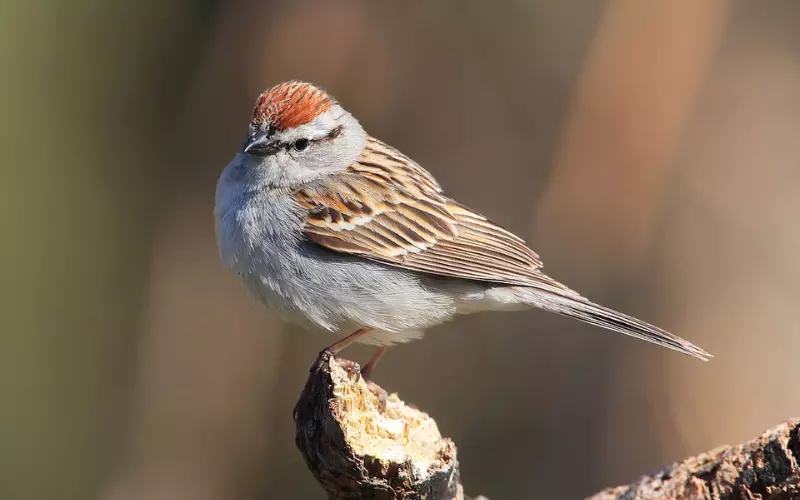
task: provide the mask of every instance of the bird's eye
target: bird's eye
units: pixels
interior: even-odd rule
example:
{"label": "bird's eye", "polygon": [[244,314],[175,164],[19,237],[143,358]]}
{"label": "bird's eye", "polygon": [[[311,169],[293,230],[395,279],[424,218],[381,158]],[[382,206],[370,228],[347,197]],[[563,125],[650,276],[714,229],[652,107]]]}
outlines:
{"label": "bird's eye", "polygon": [[309,147],[309,143],[310,144],[308,139],[298,139],[293,143],[293,147],[296,151],[300,151],[301,152],[305,150]]}

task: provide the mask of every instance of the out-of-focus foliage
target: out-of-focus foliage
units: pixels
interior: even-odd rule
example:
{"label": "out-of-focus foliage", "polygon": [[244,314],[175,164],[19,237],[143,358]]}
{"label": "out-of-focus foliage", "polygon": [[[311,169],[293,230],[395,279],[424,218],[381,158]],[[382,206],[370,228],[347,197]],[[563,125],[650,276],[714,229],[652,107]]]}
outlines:
{"label": "out-of-focus foliage", "polygon": [[[796,222],[800,214],[800,45],[800,2],[629,0],[450,2],[175,0],[132,2],[7,0],[0,4],[0,166],[0,219],[3,230],[0,332],[0,498],[19,500],[324,498],[294,449],[291,411],[316,352],[332,340],[285,326],[252,302],[216,258],[212,214],[215,178],[240,145],[256,93],[284,79],[308,79],[331,91],[375,136],[394,144],[434,173],[451,195],[523,235],[542,256],[549,272],[595,299],[666,327],[718,355],[705,364],[566,320],[533,312],[472,316],[432,331],[424,341],[390,350],[376,375],[379,382],[435,416],[443,432],[457,442],[467,491],[495,498],[527,498],[531,482],[550,498],[575,498],[724,442],[736,442],[800,412],[796,377],[800,234]],[[356,348],[347,355],[365,360],[368,350]]]}

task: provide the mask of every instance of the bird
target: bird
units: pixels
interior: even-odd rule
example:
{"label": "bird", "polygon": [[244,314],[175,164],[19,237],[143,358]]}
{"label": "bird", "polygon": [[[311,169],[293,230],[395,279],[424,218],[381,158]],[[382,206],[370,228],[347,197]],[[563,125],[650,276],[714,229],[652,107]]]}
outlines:
{"label": "bird", "polygon": [[712,355],[688,341],[651,324],[593,302],[544,273],[541,259],[522,239],[476,211],[447,196],[434,176],[401,151],[367,134],[359,121],[323,89],[303,81],[287,81],[269,88],[257,97],[244,143],[220,175],[216,188],[215,225],[221,261],[237,275],[251,296],[290,322],[312,330],[332,332],[340,338],[322,351],[335,355],[354,342],[378,346],[360,373],[368,380],[387,347],[420,339],[426,330],[461,315],[486,311],[506,311],[539,308],[646,341],[707,361]]}

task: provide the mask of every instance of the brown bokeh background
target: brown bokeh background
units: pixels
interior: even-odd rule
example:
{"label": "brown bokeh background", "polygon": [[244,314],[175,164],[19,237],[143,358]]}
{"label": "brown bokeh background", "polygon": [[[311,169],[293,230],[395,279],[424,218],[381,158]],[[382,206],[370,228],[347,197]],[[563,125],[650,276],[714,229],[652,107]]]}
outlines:
{"label": "brown bokeh background", "polygon": [[[432,414],[458,445],[465,489],[497,500],[533,498],[574,499],[716,445],[743,440],[800,412],[799,378],[800,254],[800,3],[793,1],[662,0],[404,1],[143,0],[139,2],[6,0],[0,3],[2,206],[3,262],[0,364],[0,499],[167,500],[323,499],[294,446],[291,410],[317,351],[331,340],[283,325],[252,301],[217,260],[212,213],[216,177],[240,145],[254,98],[264,88],[290,78],[310,80],[331,91],[374,135],[400,148],[436,175],[448,193],[522,235],[543,256],[547,271],[590,297],[663,326],[716,354],[708,364],[544,313],[486,314],[461,319],[430,332],[424,341],[392,349],[375,375],[379,383]],[[357,346],[347,355],[363,361],[370,352]]]}

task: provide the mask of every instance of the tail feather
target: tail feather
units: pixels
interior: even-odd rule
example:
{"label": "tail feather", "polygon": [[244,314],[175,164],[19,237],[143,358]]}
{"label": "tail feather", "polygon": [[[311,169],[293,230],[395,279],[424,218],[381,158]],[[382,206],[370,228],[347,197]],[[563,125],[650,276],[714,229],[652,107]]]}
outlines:
{"label": "tail feather", "polygon": [[558,293],[551,291],[537,290],[533,302],[540,308],[579,320],[584,322],[656,344],[695,358],[706,361],[713,356],[704,350],[683,339],[655,326],[635,318],[590,301],[577,294],[569,295]]}

